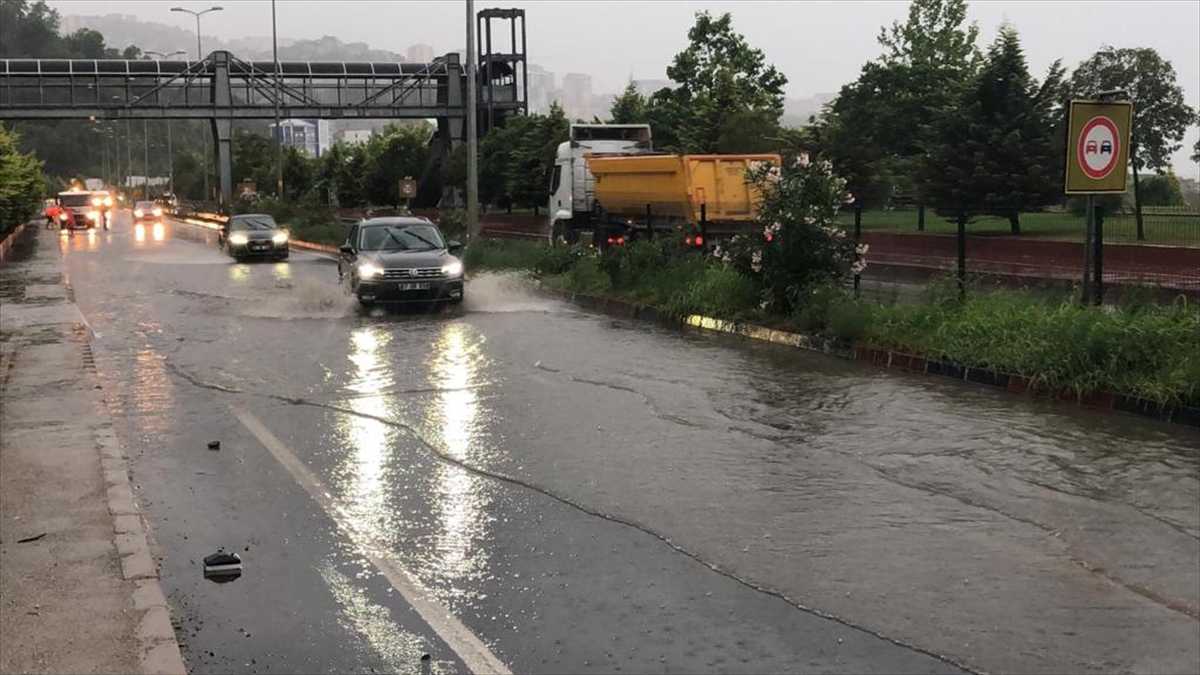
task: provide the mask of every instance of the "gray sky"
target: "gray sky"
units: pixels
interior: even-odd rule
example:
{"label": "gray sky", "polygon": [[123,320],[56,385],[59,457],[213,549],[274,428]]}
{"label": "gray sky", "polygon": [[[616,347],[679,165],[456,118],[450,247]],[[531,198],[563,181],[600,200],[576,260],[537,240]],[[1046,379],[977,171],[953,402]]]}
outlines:
{"label": "gray sky", "polygon": [[[856,77],[863,63],[880,54],[876,38],[880,27],[906,16],[908,3],[902,0],[876,1],[709,2],[557,0],[477,2],[475,7],[519,7],[527,10],[529,59],[561,76],[569,71],[590,73],[596,93],[620,91],[631,74],[635,79],[662,79],[670,59],[687,44],[686,34],[695,11],[731,12],[736,28],[789,78],[788,96],[801,98],[836,90]],[[1033,73],[1040,77],[1058,57],[1071,69],[1105,43],[1120,47],[1153,47],[1175,67],[1189,105],[1200,108],[1200,3],[1195,0],[970,1],[969,17],[980,25],[982,47],[993,39],[1000,24],[1006,20],[1018,29]],[[291,38],[317,38],[327,35],[401,53],[412,44],[429,44],[440,54],[465,45],[465,1],[338,0],[277,0],[279,36]],[[64,15],[131,14],[141,19],[195,29],[193,17],[168,11],[172,5],[200,9],[219,3],[226,9],[203,17],[203,33],[230,38],[271,35],[270,0],[218,0],[214,2],[175,0],[49,0]],[[1183,176],[1200,177],[1200,167],[1187,159],[1198,132],[1193,128],[1174,164]]]}

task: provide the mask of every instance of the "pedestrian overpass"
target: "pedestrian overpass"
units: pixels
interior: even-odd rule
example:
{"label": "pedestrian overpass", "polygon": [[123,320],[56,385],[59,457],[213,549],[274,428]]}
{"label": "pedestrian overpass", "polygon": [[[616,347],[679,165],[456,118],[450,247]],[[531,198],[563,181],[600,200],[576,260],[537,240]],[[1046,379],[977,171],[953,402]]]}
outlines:
{"label": "pedestrian overpass", "polygon": [[[304,62],[245,61],[226,51],[216,51],[199,61],[41,59],[0,59],[0,120],[208,120],[212,127],[221,203],[229,203],[233,193],[231,134],[234,120],[307,118],[328,119],[436,119],[437,160],[446,161],[454,144],[466,140],[467,82],[464,62],[455,52],[426,63]],[[528,113],[525,12],[519,9],[487,9],[477,13],[479,69],[476,81],[479,134],[504,123],[509,116]],[[493,22],[506,22],[511,39],[510,49],[498,51],[493,40]]]}

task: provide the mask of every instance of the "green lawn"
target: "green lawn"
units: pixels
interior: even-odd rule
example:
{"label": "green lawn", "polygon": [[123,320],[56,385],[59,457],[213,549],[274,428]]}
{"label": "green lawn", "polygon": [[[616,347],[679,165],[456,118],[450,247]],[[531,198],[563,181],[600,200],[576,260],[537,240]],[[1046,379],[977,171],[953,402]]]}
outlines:
{"label": "green lawn", "polygon": [[[1143,217],[1146,236],[1144,243],[1166,245],[1200,247],[1200,213],[1166,209],[1146,209]],[[1086,223],[1083,217],[1063,212],[1023,213],[1020,218],[1023,236],[1061,240],[1082,241]],[[914,211],[863,211],[863,230],[918,233],[918,213]],[[1104,219],[1104,241],[1116,243],[1136,243],[1136,224],[1132,214],[1118,214]],[[967,226],[969,234],[1005,235],[1011,232],[1008,220],[996,217],[983,217]],[[930,234],[955,234],[956,225],[927,210],[924,232]],[[848,226],[853,226],[854,211],[844,211],[839,216],[839,223]]]}

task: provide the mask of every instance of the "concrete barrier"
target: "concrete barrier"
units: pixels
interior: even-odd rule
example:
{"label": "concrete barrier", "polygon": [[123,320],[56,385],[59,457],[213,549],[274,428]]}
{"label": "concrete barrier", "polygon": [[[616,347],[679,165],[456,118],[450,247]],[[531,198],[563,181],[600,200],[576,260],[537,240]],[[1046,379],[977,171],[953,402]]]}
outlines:
{"label": "concrete barrier", "polygon": [[7,260],[9,252],[20,235],[29,224],[20,224],[4,237],[3,241],[0,241],[0,261]]}

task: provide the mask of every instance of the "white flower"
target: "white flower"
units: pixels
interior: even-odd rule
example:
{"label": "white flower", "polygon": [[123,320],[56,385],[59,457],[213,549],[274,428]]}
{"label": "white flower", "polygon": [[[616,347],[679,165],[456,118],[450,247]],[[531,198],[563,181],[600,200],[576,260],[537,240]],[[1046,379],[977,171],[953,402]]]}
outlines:
{"label": "white flower", "polygon": [[855,275],[859,275],[865,270],[867,266],[867,262],[864,260],[858,260],[851,264],[850,269],[851,273]]}
{"label": "white flower", "polygon": [[723,258],[723,249],[718,245],[713,248],[712,252],[712,256],[719,258]]}
{"label": "white flower", "polygon": [[844,203],[851,204],[855,203],[855,199],[853,195],[851,193],[847,193],[846,196],[846,202]]}
{"label": "white flower", "polygon": [[763,259],[761,251],[755,250],[751,257],[751,269],[756,273],[762,272],[762,261]]}
{"label": "white flower", "polygon": [[795,163],[795,167],[805,167],[810,165],[810,159],[808,153],[800,153],[797,157]]}
{"label": "white flower", "polygon": [[769,229],[774,233],[779,233],[782,228],[782,224],[777,221],[770,224]]}
{"label": "white flower", "polygon": [[864,243],[859,243],[856,248],[856,255],[862,256],[866,254],[869,249],[869,245]]}
{"label": "white flower", "polygon": [[769,305],[769,301],[765,300],[763,300],[760,304],[760,309],[766,310],[767,309]]}

